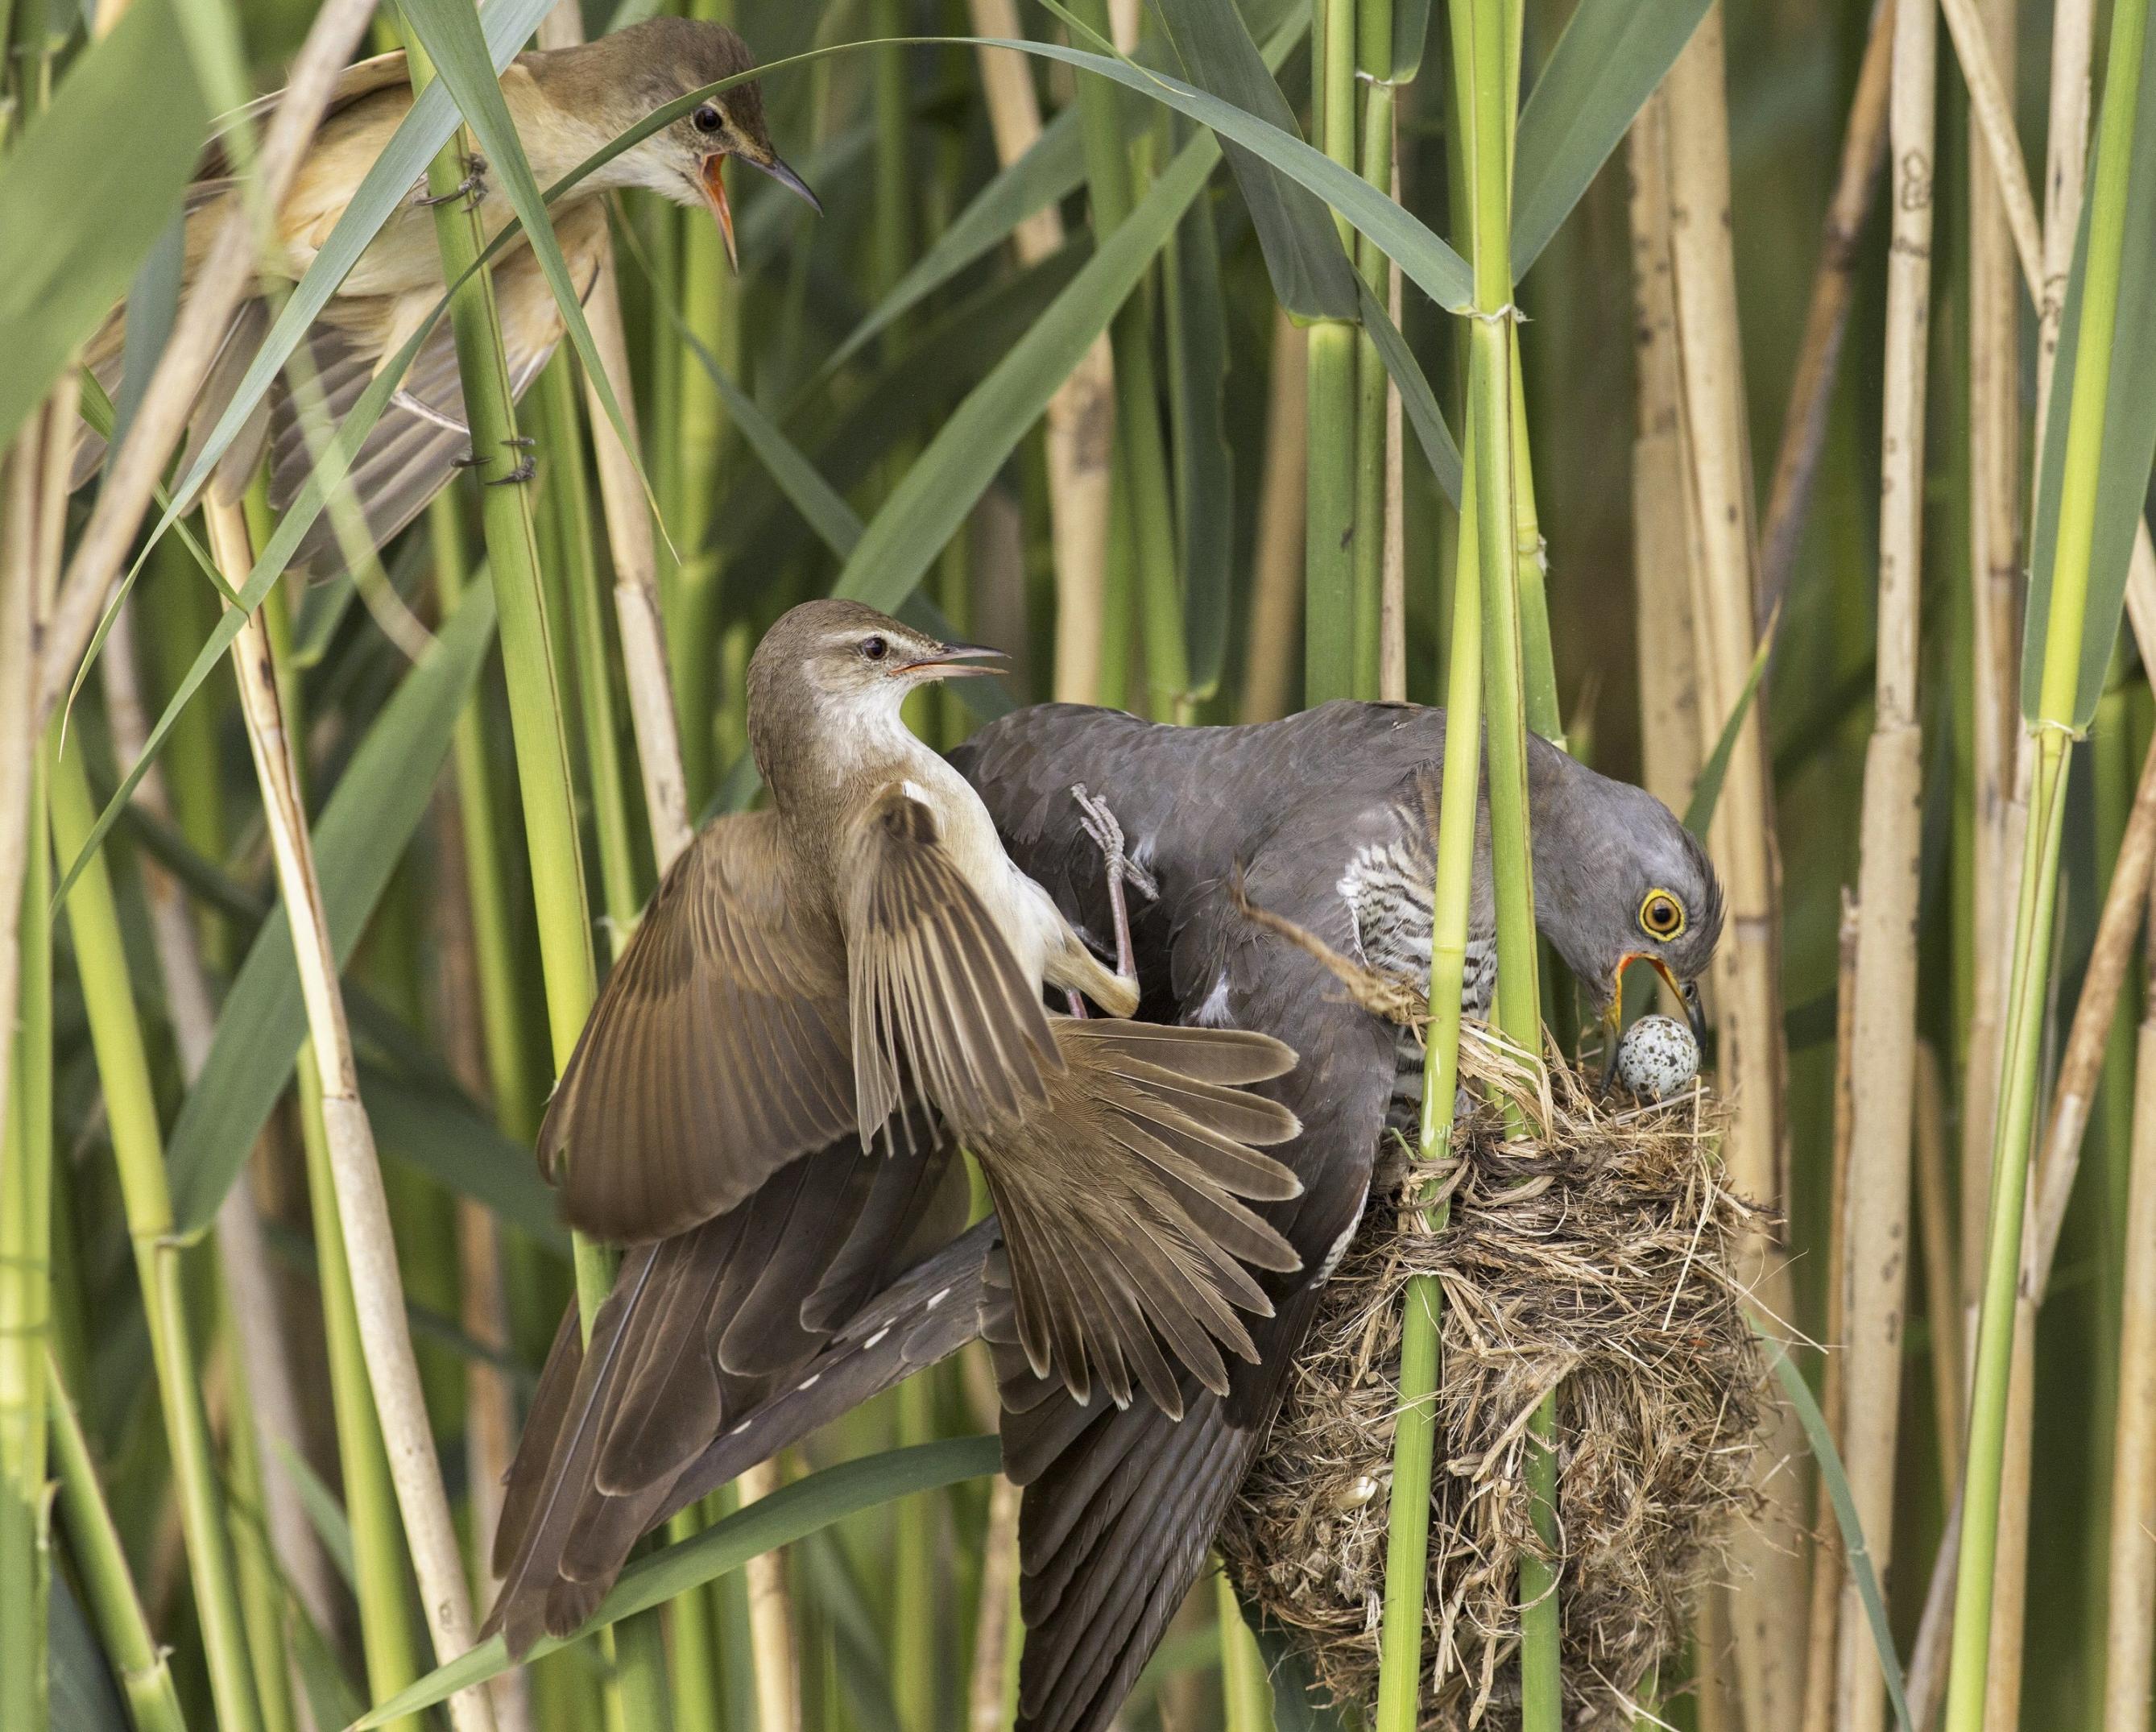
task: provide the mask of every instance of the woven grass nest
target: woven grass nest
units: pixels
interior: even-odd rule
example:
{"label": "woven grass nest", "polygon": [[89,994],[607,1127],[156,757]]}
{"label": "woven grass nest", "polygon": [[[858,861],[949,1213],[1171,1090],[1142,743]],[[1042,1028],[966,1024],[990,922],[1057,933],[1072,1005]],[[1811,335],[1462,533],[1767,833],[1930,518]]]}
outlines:
{"label": "woven grass nest", "polygon": [[1552,1555],[1535,1534],[1524,1472],[1526,1426],[1543,1393],[1558,1388],[1558,1533],[1565,1725],[1574,1732],[1630,1727],[1656,1671],[1685,1639],[1695,1591],[1714,1575],[1732,1518],[1752,1511],[1748,1467],[1763,1417],[1766,1365],[1741,1307],[1736,1254],[1757,1212],[1722,1183],[1718,1109],[1702,1085],[1660,1104],[1606,1099],[1573,1068],[1553,1062],[1540,1078],[1493,1036],[1471,1025],[1462,1041],[1463,1076],[1521,1104],[1532,1134],[1507,1141],[1502,1113],[1486,1101],[1455,1125],[1449,1223],[1440,1232],[1400,1206],[1407,1150],[1393,1138],[1357,1238],[1330,1283],[1281,1411],[1219,1539],[1240,1589],[1286,1636],[1338,1705],[1374,1701],[1404,1290],[1411,1275],[1434,1274],[1443,1287],[1442,1353],[1424,1650],[1423,1727],[1445,1729],[1518,1725],[1518,1566],[1523,1552]]}

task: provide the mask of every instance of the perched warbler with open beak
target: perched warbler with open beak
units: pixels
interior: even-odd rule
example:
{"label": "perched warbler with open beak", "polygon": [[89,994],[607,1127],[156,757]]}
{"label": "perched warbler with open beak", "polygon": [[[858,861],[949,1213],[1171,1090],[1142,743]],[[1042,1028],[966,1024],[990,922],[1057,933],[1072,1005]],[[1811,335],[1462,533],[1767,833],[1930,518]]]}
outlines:
{"label": "perched warbler with open beak", "polygon": [[[501,80],[506,103],[539,187],[547,188],[660,108],[754,67],[741,37],[721,24],[659,17],[583,45],[520,54]],[[708,211],[737,265],[734,219],[722,173],[730,157],[762,172],[821,212],[814,194],[773,146],[757,85],[746,81],[711,95],[591,173],[552,205],[555,234],[580,296],[590,292],[608,238],[603,194],[635,186]],[[444,291],[433,212],[424,181],[409,190],[323,308],[293,366],[314,373],[332,426],[424,320]],[[316,257],[414,100],[403,54],[377,55],[347,69],[278,217],[262,270],[264,290],[297,281]],[[446,319],[438,324],[354,461],[351,479],[371,542],[378,547],[421,510],[470,449],[452,337]],[[564,330],[560,310],[529,246],[520,237],[492,265],[511,387],[520,394],[543,367]],[[218,486],[233,494],[244,488],[266,448],[270,456],[272,503],[281,508],[296,494],[314,462],[286,383],[280,381],[218,466]],[[228,403],[270,322],[266,301],[243,301],[203,391],[191,426],[191,447],[199,447]],[[240,189],[215,149],[187,196],[184,290]],[[474,159],[459,196],[469,200],[490,240],[515,220],[506,193],[483,161]],[[86,361],[116,400],[126,333],[124,308],[116,308],[91,342]],[[326,576],[342,563],[326,515],[295,560]],[[86,481],[102,458],[102,440],[84,428],[74,479]],[[273,95],[254,106],[258,117],[280,100]]]}

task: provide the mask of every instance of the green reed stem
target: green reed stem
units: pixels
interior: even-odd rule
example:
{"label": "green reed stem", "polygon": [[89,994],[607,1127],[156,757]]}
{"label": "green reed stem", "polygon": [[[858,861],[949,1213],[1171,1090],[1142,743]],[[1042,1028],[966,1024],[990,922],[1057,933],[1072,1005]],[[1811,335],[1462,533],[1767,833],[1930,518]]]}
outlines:
{"label": "green reed stem", "polygon": [[[1358,694],[1360,594],[1358,585],[1358,353],[1363,344],[1357,326],[1343,321],[1314,321],[1307,330],[1306,402],[1307,442],[1305,565],[1305,704]],[[1357,0],[1317,0],[1312,23],[1314,141],[1332,159],[1353,169],[1363,167],[1356,122]],[[1370,616],[1371,667],[1375,670],[1375,604]],[[1343,242],[1354,249],[1354,233],[1335,218]]]}
{"label": "green reed stem", "polygon": [[138,1732],[184,1732],[186,1722],[172,1676],[167,1652],[151,1632],[76,1411],[64,1386],[57,1361],[48,1353],[45,1369],[52,1456],[69,1544],[87,1605]]}
{"label": "green reed stem", "polygon": [[13,1017],[12,1084],[0,1124],[0,1724],[35,1726],[46,1724],[49,1678],[46,1626],[50,1571],[47,1508],[46,1407],[60,1395],[48,1370],[52,1316],[53,1127],[51,856],[47,835],[45,753],[33,753],[18,937],[20,963],[17,1005],[4,1007]]}
{"label": "green reed stem", "polygon": [[[1375,699],[1380,692],[1381,623],[1387,462],[1386,410],[1390,379],[1372,341],[1364,333],[1357,339],[1356,529],[1354,538],[1354,696]],[[1359,169],[1365,180],[1390,194],[1396,95],[1393,85],[1393,0],[1360,0],[1357,8],[1359,71],[1365,77]],[[1356,238],[1358,264],[1365,283],[1381,304],[1386,297],[1390,260],[1367,236]]]}
{"label": "green reed stem", "polygon": [[[683,339],[674,340],[664,321],[656,321],[675,372],[673,466],[675,481],[669,511],[681,554],[675,575],[667,635],[690,810],[699,810],[710,796],[719,763],[715,725],[721,711],[738,708],[741,694],[721,687],[717,680],[724,573],[712,539],[728,422],[718,390]],[[729,377],[742,378],[741,285],[732,270],[716,226],[701,211],[685,211],[673,218],[680,239],[680,297],[685,324]],[[732,24],[736,9],[732,0],[696,0],[685,10],[697,19]]]}
{"label": "green reed stem", "polygon": [[[1157,717],[1189,720],[1193,706],[1168,458],[1160,418],[1161,396],[1154,357],[1153,296],[1142,281],[1118,311],[1111,327],[1116,393],[1115,459],[1125,510],[1125,546],[1114,555],[1128,558],[1151,711]],[[1130,213],[1137,197],[1132,137],[1126,136],[1119,87],[1103,79],[1086,75],[1077,80],[1076,91],[1096,240],[1104,240]],[[1106,0],[1084,0],[1072,12],[1105,36],[1110,33]]]}
{"label": "green reed stem", "polygon": [[587,773],[599,863],[603,907],[617,930],[614,953],[633,928],[643,902],[615,697],[612,660],[595,547],[590,475],[585,465],[582,412],[568,354],[558,352],[542,374],[534,424],[552,461],[542,479],[555,524],[568,610]]}
{"label": "green reed stem", "polygon": [[2125,247],[2128,198],[2148,0],[2119,0],[2114,8],[2091,192],[2076,355],[2070,403],[2035,730],[2037,754],[2020,885],[1993,1159],[1990,1210],[1963,1488],[1964,1502],[1945,1719],[1948,1732],[1981,1732],[1984,1716],[2013,1334],[2028,1169],[2035,1108],[2079,670],[2088,604],[2102,441]]}
{"label": "green reed stem", "polygon": [[[1458,1089],[1458,1062],[1481,760],[1483,667],[1477,464],[1472,445],[1468,449],[1459,556],[1455,578],[1446,697],[1447,721],[1436,842],[1430,1011],[1418,1150],[1419,1171],[1433,1175],[1450,1159],[1450,1132]],[[1409,1282],[1404,1302],[1400,1408],[1396,1423],[1380,1642],[1381,1665],[1373,1732],[1415,1732],[1420,1723],[1421,1641],[1424,1609],[1442,1294],[1435,1277],[1419,1275]],[[1450,1210],[1442,1201],[1425,1214],[1425,1228],[1441,1231]]]}
{"label": "green reed stem", "polygon": [[[180,1505],[187,1558],[219,1726],[226,1732],[259,1732],[261,1726],[218,1467],[202,1399],[202,1380],[186,1314],[155,1091],[128,969],[109,870],[101,851],[85,861],[65,902],[151,1343],[154,1370]],[[72,859],[80,856],[96,816],[79,744],[56,757],[50,768],[50,815],[55,845]]]}
{"label": "green reed stem", "polygon": [[[490,272],[472,272],[484,241],[476,211],[455,194],[471,145],[461,128],[428,167],[436,234],[445,280],[463,284],[451,299],[450,315],[478,477],[480,486],[481,521],[494,587],[536,917],[548,1026],[556,1074],[566,1066],[596,994],[596,974],[569,758],[544,576],[538,563],[530,487],[511,480],[521,451]],[[609,1716],[658,1732],[668,1724],[664,1653],[655,1616],[627,1622],[614,1635],[619,1662],[606,1693]],[[572,1239],[580,1318],[586,1337],[612,1283],[613,1259],[606,1248],[577,1234]],[[433,69],[413,36],[407,44],[415,91],[432,78]]]}

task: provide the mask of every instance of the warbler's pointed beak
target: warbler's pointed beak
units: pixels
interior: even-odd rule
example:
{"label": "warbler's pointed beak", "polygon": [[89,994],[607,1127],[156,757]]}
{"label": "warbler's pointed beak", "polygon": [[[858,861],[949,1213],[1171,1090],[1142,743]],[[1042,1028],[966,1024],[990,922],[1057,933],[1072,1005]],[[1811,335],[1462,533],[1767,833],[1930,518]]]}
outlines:
{"label": "warbler's pointed beak", "polygon": [[942,644],[934,655],[901,665],[892,671],[923,681],[978,676],[1004,671],[1009,664],[1006,653],[988,646],[963,644]]}
{"label": "warbler's pointed beak", "polygon": [[768,162],[757,162],[752,157],[744,156],[743,159],[800,198],[819,217],[824,213],[820,201],[812,189],[792,167],[774,153]]}
{"label": "warbler's pointed beak", "polygon": [[719,229],[731,267],[737,275],[739,267],[734,224],[722,177],[724,153],[714,153],[702,160],[698,183]]}

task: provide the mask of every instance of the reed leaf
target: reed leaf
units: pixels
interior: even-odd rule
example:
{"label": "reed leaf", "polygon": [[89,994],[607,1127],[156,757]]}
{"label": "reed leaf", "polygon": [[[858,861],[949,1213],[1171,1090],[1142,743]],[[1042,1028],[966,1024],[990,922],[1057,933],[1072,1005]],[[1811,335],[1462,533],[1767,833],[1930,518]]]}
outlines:
{"label": "reed leaf", "polygon": [[[907,1447],[824,1469],[783,1487],[695,1536],[632,1562],[584,1628],[567,1638],[543,1637],[532,1647],[525,1663],[742,1567],[752,1558],[802,1539],[852,1514],[921,1492],[939,1489],[995,1472],[999,1458],[993,1437],[968,1436]],[[498,1635],[372,1711],[352,1732],[366,1732],[498,1675],[511,1664]]]}
{"label": "reed leaf", "polygon": [[[2124,601],[2129,557],[2145,504],[2156,444],[2156,101],[2143,100],[2133,134],[2123,224],[2129,238],[2118,275],[2116,311],[2106,367],[2112,382],[2105,399],[2091,545],[2086,622],[2081,632],[2078,679],[2067,721],[2077,730],[2087,727],[2102,695]],[[2092,199],[2086,203],[2063,310],[2035,494],[2021,680],[2023,714],[2032,721],[2040,715],[2071,417],[2085,308]],[[2144,40],[2140,73],[2146,86],[2156,87],[2156,32]]]}
{"label": "reed leaf", "polygon": [[1565,26],[1519,116],[1514,176],[1512,249],[1515,276],[1523,276],[1569,214],[1685,46],[1707,8],[1708,0],[1582,0]]}
{"label": "reed leaf", "polygon": [[[186,66],[185,44],[170,0],[141,0],[75,62],[45,108],[13,144],[0,183],[0,255],[12,262],[0,288],[0,349],[9,359],[0,373],[0,444],[8,441],[108,313],[169,225],[209,122],[207,101]],[[127,150],[109,147],[113,116],[130,115]],[[95,211],[98,221],[55,224],[55,212]],[[158,92],[154,102],[139,100],[146,89]]]}
{"label": "reed leaf", "polygon": [[[495,632],[491,589],[480,584],[443,629],[427,659],[403,681],[363,738],[313,829],[324,902],[339,961],[348,960],[421,820],[450,746],[453,722],[469,696]],[[263,923],[228,993],[203,1070],[173,1127],[169,1153],[177,1231],[190,1238],[207,1229],[290,1076],[305,1032],[300,989],[285,912],[280,907]]]}

